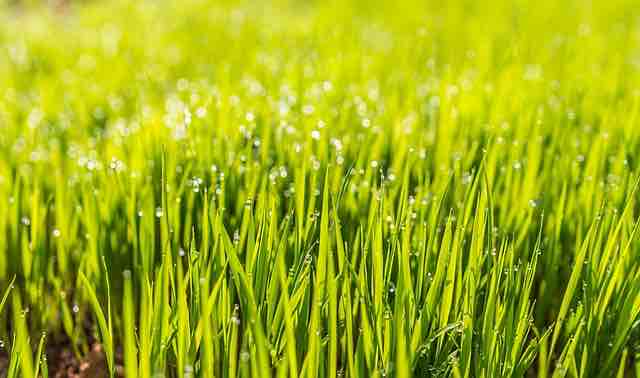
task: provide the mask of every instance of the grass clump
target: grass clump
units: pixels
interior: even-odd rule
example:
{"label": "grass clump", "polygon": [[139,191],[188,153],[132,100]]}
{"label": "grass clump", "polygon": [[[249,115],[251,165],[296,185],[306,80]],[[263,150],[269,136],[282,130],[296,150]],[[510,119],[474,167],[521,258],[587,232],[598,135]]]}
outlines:
{"label": "grass clump", "polygon": [[85,361],[99,343],[104,375],[139,377],[380,377],[441,376],[466,377],[640,377],[640,254],[638,201],[640,9],[632,0],[567,1],[411,2],[209,2],[200,0],[127,2],[115,0],[49,5],[22,3],[0,7],[0,162],[0,370],[9,377],[54,376],[56,349],[68,348],[76,361]]}

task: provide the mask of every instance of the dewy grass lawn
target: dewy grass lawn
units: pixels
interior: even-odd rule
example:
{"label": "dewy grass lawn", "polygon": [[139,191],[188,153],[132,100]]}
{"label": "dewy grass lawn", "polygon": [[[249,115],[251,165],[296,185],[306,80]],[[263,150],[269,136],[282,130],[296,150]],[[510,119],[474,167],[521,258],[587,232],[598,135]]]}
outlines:
{"label": "dewy grass lawn", "polygon": [[[140,377],[573,377],[640,377],[640,254],[638,189],[640,140],[640,5],[630,0],[447,1],[211,2],[202,0],[107,2],[12,2],[0,6],[0,371],[9,377],[64,376],[68,374]],[[62,354],[75,363],[60,369]]]}

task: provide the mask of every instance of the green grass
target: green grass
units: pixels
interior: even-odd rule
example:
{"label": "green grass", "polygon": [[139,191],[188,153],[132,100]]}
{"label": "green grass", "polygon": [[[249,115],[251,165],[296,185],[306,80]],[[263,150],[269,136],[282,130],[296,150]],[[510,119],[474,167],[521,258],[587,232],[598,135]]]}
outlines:
{"label": "green grass", "polygon": [[136,377],[540,377],[640,377],[640,191],[640,8],[635,0],[435,1],[228,2],[145,0],[72,2],[56,6],[25,2],[0,5],[0,294],[0,376],[32,377],[53,375],[55,349],[67,345],[78,360],[86,359],[95,342],[100,343],[109,375]]}

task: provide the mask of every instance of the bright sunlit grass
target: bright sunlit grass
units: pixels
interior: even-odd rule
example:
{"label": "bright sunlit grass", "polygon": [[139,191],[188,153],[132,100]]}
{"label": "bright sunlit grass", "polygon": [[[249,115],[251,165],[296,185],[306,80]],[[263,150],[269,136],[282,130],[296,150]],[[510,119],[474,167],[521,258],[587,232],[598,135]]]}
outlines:
{"label": "bright sunlit grass", "polygon": [[640,377],[640,212],[638,182],[640,175],[640,6],[633,0],[444,1],[216,2],[199,0],[121,1],[97,0],[88,2],[18,2],[0,5],[0,375],[15,377],[56,376],[60,349],[68,350],[74,361],[105,365],[100,375],[135,377],[581,377]]}

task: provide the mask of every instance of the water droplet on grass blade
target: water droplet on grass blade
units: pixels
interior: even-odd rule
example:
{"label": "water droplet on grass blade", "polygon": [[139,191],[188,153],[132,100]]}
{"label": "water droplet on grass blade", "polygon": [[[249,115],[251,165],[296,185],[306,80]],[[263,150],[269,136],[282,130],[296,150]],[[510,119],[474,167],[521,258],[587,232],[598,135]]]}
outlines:
{"label": "water droplet on grass blade", "polygon": [[472,175],[466,172],[464,173],[463,174],[461,180],[463,185],[468,185],[472,180]]}
{"label": "water droplet on grass blade", "polygon": [[184,378],[191,378],[194,370],[192,365],[186,365],[184,369]]}

